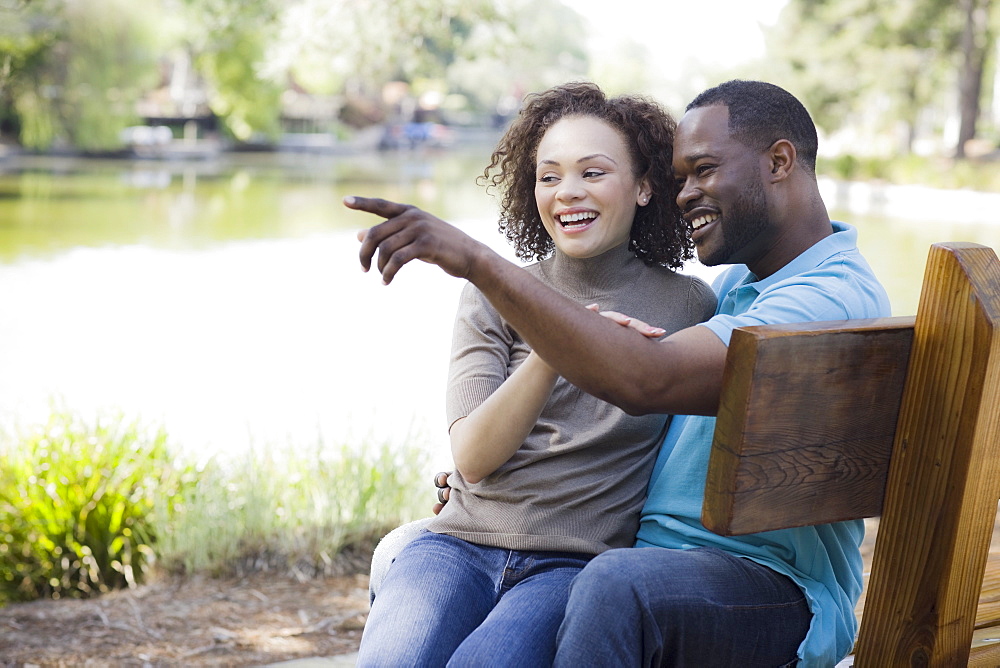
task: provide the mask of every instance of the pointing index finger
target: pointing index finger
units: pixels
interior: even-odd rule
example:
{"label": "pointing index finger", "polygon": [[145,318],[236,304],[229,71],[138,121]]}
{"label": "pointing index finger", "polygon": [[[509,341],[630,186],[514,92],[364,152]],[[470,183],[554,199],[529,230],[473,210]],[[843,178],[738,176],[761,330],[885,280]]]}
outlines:
{"label": "pointing index finger", "polygon": [[382,217],[388,219],[398,216],[410,208],[410,206],[378,198],[370,198],[355,196],[349,196],[344,198],[343,202],[345,206],[349,208],[374,214]]}

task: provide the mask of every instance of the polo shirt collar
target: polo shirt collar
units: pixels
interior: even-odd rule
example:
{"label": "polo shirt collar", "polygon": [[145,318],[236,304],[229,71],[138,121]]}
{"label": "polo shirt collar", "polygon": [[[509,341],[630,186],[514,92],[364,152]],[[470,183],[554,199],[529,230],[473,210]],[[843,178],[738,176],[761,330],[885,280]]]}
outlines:
{"label": "polo shirt collar", "polygon": [[739,285],[752,285],[758,292],[762,292],[773,284],[815,268],[833,256],[854,250],[857,245],[857,231],[853,226],[837,221],[831,221],[834,233],[822,239],[773,274],[763,279],[759,280],[750,272]]}

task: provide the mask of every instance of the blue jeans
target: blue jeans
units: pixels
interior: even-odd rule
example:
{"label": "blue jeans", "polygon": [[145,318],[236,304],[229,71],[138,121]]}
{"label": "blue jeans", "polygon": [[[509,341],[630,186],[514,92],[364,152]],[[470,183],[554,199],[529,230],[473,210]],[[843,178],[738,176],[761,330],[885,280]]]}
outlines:
{"label": "blue jeans", "polygon": [[556,634],[563,617],[571,581],[592,556],[584,554],[534,551],[514,551],[477,545],[449,536],[425,531],[402,548],[377,591],[362,638],[357,666],[549,666],[554,658]]}
{"label": "blue jeans", "polygon": [[604,666],[661,666],[738,667],[795,665],[797,651],[810,625],[811,615],[802,591],[790,579],[760,564],[711,548],[680,550],[651,547],[610,550],[594,558],[573,582],[563,624],[559,630],[555,667]]}

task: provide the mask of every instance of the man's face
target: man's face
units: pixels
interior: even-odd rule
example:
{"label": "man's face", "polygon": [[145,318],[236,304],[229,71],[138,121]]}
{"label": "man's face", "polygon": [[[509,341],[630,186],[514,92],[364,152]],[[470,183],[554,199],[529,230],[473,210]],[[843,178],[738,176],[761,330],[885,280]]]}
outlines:
{"label": "man's face", "polygon": [[761,179],[764,156],[731,137],[728,127],[729,111],[723,104],[689,110],[680,121],[675,138],[673,166],[679,189],[677,202],[685,218],[693,227],[692,239],[701,262],[709,266],[724,264],[750,264],[761,255],[771,235],[766,193]]}

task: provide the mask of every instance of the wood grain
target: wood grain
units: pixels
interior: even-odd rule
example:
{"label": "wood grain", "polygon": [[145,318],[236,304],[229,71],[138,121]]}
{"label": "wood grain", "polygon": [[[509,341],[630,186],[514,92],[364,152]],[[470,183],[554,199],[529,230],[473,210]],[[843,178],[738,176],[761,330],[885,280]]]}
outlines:
{"label": "wood grain", "polygon": [[914,329],[913,348],[902,402],[866,604],[857,646],[856,666],[961,666],[967,664],[978,600],[1000,492],[1000,332],[1000,266],[992,250],[975,244],[934,244],[930,252]]}
{"label": "wood grain", "polygon": [[706,527],[720,534],[734,535],[879,515],[912,340],[914,321],[913,317],[750,327],[736,330],[731,340],[707,481],[702,521]]}

